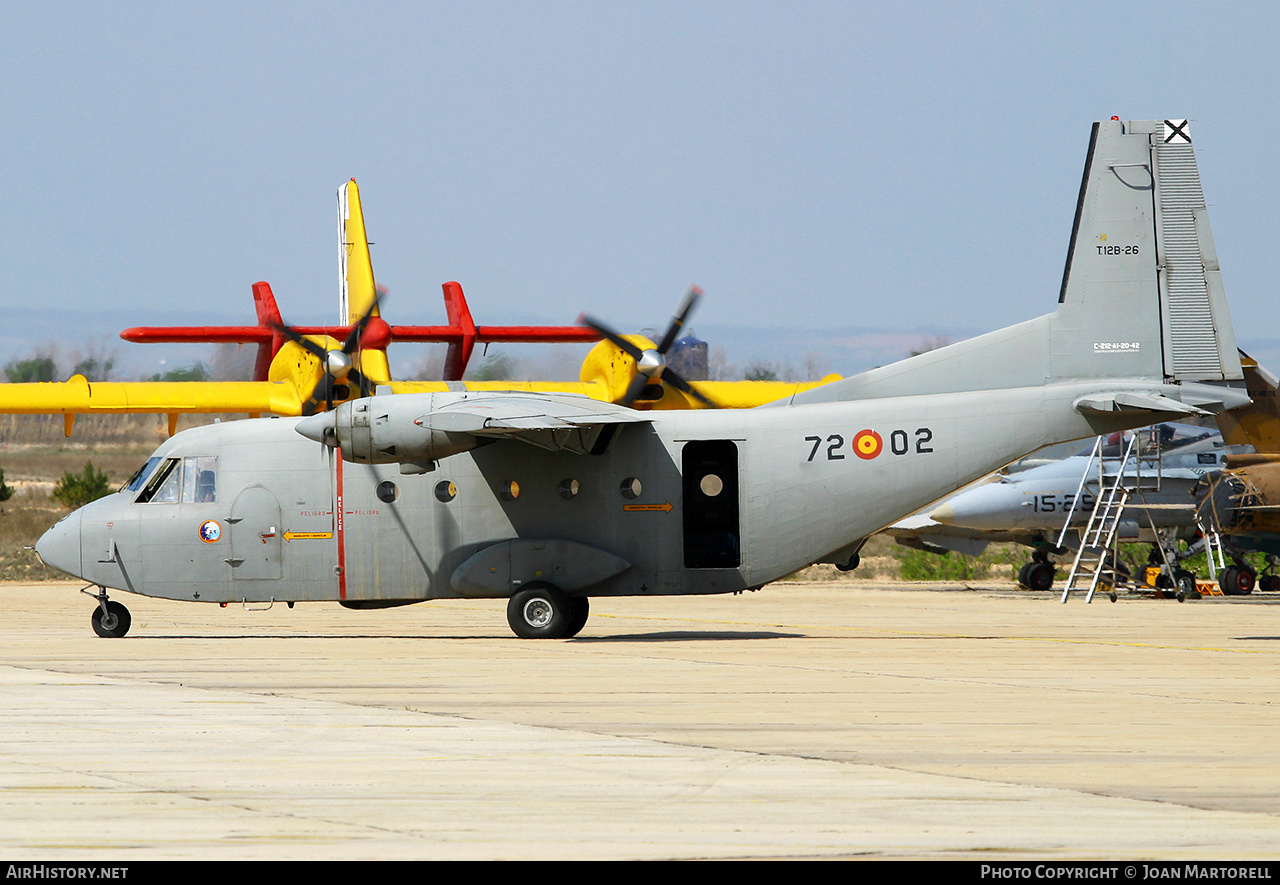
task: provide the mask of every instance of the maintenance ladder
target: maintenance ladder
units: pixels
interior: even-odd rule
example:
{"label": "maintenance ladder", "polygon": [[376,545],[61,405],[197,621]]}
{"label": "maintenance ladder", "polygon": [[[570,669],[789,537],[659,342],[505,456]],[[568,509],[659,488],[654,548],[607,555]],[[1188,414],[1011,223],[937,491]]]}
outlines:
{"label": "maintenance ladder", "polygon": [[[1133,493],[1144,491],[1141,468],[1141,433],[1135,433],[1129,437],[1115,474],[1108,476],[1103,452],[1104,438],[1099,436],[1081,478],[1075,501],[1068,514],[1058,541],[1059,548],[1065,539],[1075,507],[1088,481],[1095,459],[1097,460],[1099,490],[1089,519],[1081,535],[1079,547],[1060,600],[1065,603],[1073,590],[1087,588],[1086,603],[1091,602],[1098,585],[1107,573],[1111,573],[1110,582],[1114,585],[1118,578],[1114,573],[1116,535],[1125,507]],[[1127,476],[1126,471],[1132,462],[1136,468],[1133,474]],[[1109,554],[1114,568],[1108,569],[1106,564]],[[1160,476],[1157,472],[1155,490],[1159,488]]]}

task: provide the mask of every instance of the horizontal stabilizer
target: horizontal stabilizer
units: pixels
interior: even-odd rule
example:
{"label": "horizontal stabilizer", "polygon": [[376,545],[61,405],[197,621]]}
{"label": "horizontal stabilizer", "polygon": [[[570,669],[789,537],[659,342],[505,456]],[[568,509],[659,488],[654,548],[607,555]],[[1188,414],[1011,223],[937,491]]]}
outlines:
{"label": "horizontal stabilizer", "polygon": [[1163,415],[1175,415],[1186,416],[1212,414],[1204,410],[1158,394],[1126,391],[1120,392],[1087,396],[1076,400],[1075,407],[1080,413],[1093,412],[1098,413],[1146,411]]}

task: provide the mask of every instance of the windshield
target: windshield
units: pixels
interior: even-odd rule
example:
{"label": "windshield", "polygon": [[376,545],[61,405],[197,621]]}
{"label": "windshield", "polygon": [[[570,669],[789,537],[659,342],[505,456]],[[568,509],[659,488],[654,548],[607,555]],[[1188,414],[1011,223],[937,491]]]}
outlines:
{"label": "windshield", "polygon": [[152,476],[136,499],[136,503],[174,503],[178,501],[180,476],[180,459],[166,459],[161,467],[153,472]]}
{"label": "windshield", "polygon": [[143,484],[154,468],[162,459],[158,457],[152,457],[145,462],[122,487],[120,491],[136,492]]}
{"label": "windshield", "polygon": [[216,482],[217,456],[190,456],[183,458],[167,458],[157,469],[151,469],[151,461],[140,473],[141,477],[131,481],[130,487],[141,486],[142,490],[135,499],[135,503],[216,503]]}

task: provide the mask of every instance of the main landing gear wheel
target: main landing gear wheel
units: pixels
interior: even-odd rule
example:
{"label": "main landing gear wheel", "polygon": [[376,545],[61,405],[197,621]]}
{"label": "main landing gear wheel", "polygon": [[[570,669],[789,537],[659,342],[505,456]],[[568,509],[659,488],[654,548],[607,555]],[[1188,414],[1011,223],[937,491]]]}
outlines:
{"label": "main landing gear wheel", "polygon": [[566,638],[573,635],[585,625],[589,609],[586,600],[582,598],[584,604],[579,607],[575,600],[556,587],[546,584],[529,584],[511,597],[507,609],[508,624],[518,637],[530,639],[547,639]]}
{"label": "main landing gear wheel", "polygon": [[853,554],[847,562],[843,563],[836,563],[836,568],[841,571],[850,571],[856,569],[860,563],[860,558],[859,554]]}
{"label": "main landing gear wheel", "polygon": [[1018,575],[1018,583],[1036,592],[1045,592],[1051,589],[1056,576],[1056,568],[1043,552],[1037,550],[1032,556],[1032,561],[1025,563],[1020,569]]}
{"label": "main landing gear wheel", "polygon": [[589,599],[584,596],[579,597],[570,597],[571,614],[568,620],[567,628],[562,638],[571,638],[577,635],[583,628],[588,620],[589,612]]}
{"label": "main landing gear wheel", "polygon": [[116,601],[106,600],[105,605],[101,604],[94,609],[91,618],[93,628],[98,637],[109,638],[119,638],[125,636],[131,625],[131,617],[127,607]]}
{"label": "main landing gear wheel", "polygon": [[1053,565],[1047,562],[1036,562],[1029,565],[1025,574],[1025,585],[1034,592],[1046,592],[1051,590],[1056,576],[1056,570]]}
{"label": "main landing gear wheel", "polygon": [[1280,576],[1272,574],[1260,576],[1258,580],[1258,586],[1260,590],[1267,592],[1275,592],[1280,590]]}
{"label": "main landing gear wheel", "polygon": [[1249,595],[1253,590],[1256,580],[1256,573],[1250,568],[1233,565],[1223,570],[1219,577],[1219,585],[1225,595]]}
{"label": "main landing gear wheel", "polygon": [[1175,571],[1174,579],[1177,589],[1176,597],[1179,602],[1183,602],[1187,598],[1195,599],[1200,598],[1194,573],[1183,569],[1179,569]]}

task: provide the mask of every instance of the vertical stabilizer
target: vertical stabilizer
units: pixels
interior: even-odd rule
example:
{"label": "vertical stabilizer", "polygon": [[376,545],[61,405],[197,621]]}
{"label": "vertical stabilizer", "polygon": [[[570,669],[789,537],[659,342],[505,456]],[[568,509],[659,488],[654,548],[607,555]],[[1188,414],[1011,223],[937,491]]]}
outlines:
{"label": "vertical stabilizer", "polygon": [[281,315],[269,284],[263,280],[253,284],[252,291],[259,327],[270,331],[270,339],[259,342],[254,371],[253,381],[268,381],[271,362],[285,341],[284,333],[280,331],[284,325]]}
{"label": "vertical stabilizer", "polygon": [[443,376],[445,380],[461,380],[464,374],[477,338],[477,330],[460,284],[452,280],[442,285],[447,316],[451,328],[457,330],[458,339],[450,341],[447,349]]}
{"label": "vertical stabilizer", "polygon": [[1116,354],[1115,364],[1140,363],[1149,371],[1158,352],[1162,374],[1176,380],[1206,381],[1241,378],[1240,367],[1187,120],[1121,122],[1111,119],[1094,125],[1059,301],[1070,315],[1073,304],[1092,316],[1112,312],[1112,334],[1100,340],[1071,343],[1089,345],[1097,355]]}
{"label": "vertical stabilizer", "polygon": [[1120,379],[1183,383],[1238,381],[1242,373],[1186,120],[1126,122],[1111,120],[1094,123],[1056,312],[855,376],[794,397],[796,403],[1029,387],[1048,383]]}
{"label": "vertical stabilizer", "polygon": [[[381,316],[375,304],[376,288],[358,188],[356,180],[352,179],[340,187],[338,194],[339,233],[340,241],[340,324],[352,326],[364,317],[372,306],[372,316]],[[384,350],[368,350],[361,353],[361,365],[366,374],[379,379],[390,379],[390,372],[386,354]]]}

